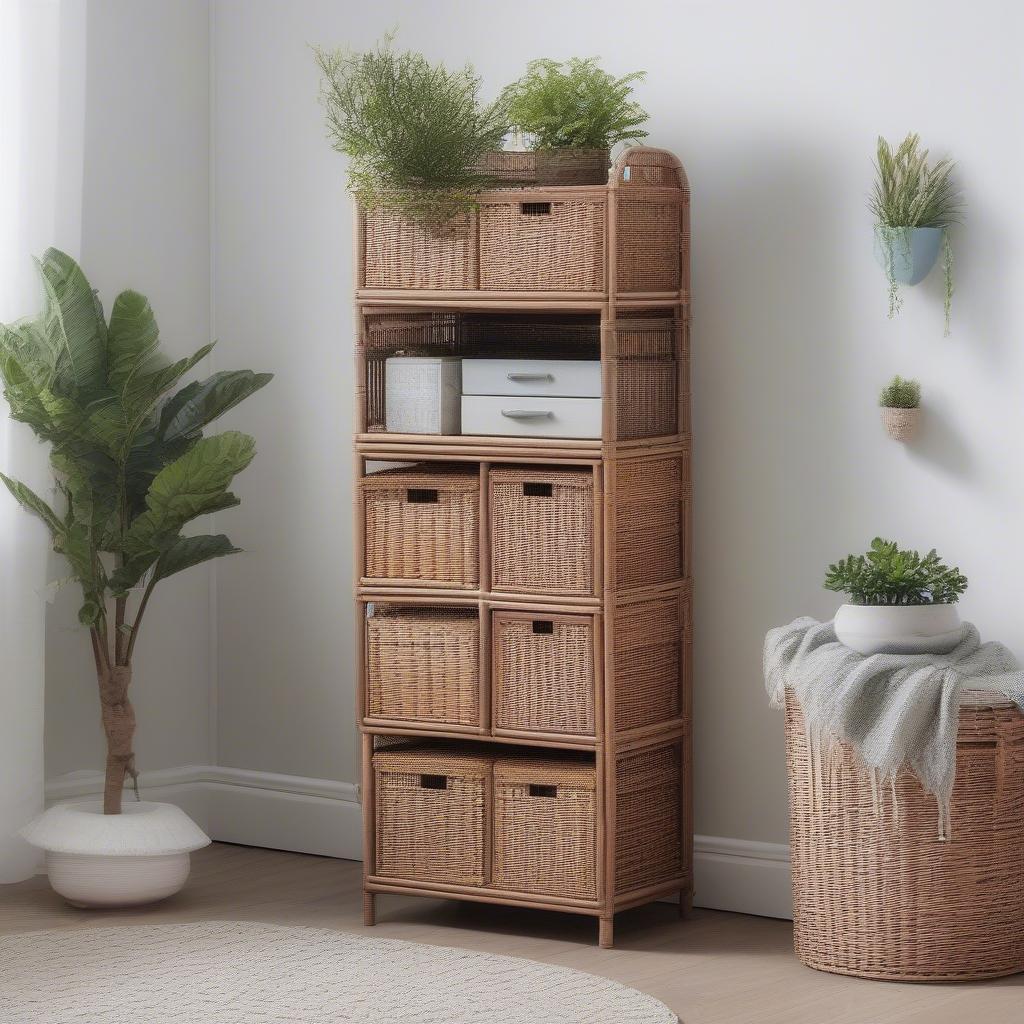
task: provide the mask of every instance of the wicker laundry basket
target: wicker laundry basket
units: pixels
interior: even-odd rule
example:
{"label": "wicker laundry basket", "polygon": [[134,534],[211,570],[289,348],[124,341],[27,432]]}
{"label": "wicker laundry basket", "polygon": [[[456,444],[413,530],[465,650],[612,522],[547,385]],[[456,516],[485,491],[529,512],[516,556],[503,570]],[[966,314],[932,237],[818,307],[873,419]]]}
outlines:
{"label": "wicker laundry basket", "polygon": [[800,709],[790,692],[786,702],[786,739],[789,774],[795,952],[806,965],[828,972],[899,981],[966,981],[1024,972],[1024,715],[1002,695],[971,691],[962,700],[949,840],[939,840],[936,802],[909,771],[901,774],[892,785],[872,786],[872,775],[848,744],[840,743],[821,754],[821,765],[813,765]]}

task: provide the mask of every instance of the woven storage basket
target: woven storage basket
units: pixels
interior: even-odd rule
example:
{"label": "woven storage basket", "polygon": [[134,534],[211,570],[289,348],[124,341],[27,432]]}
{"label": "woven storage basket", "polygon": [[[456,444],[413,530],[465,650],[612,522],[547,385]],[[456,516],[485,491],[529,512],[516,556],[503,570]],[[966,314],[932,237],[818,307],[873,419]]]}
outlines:
{"label": "woven storage basket", "polygon": [[498,760],[494,764],[493,884],[498,888],[577,899],[596,899],[596,773],[593,765],[556,760]]}
{"label": "woven storage basket", "polygon": [[616,765],[616,895],[679,878],[683,871],[681,833],[681,751],[677,742],[642,748],[619,756]]}
{"label": "woven storage basket", "polygon": [[586,615],[546,615],[539,613],[493,612],[493,644],[492,715],[493,726],[498,730],[592,736],[595,732],[594,660],[595,656],[594,619]]}
{"label": "woven storage basket", "polygon": [[677,581],[686,575],[684,560],[684,513],[688,507],[684,459],[676,457],[619,462],[616,471],[615,539],[616,549],[616,585],[621,590]]}
{"label": "woven storage basket", "polygon": [[567,595],[591,595],[594,590],[593,528],[594,516],[593,474],[590,469],[549,470],[545,468],[516,469],[498,467],[490,471],[491,586],[493,591]]}
{"label": "woven storage basket", "polygon": [[412,723],[480,726],[479,654],[480,650],[479,617],[476,609],[441,607],[414,607],[379,604],[367,621],[367,715],[372,718],[406,721]]}
{"label": "woven storage basket", "polygon": [[478,276],[478,225],[476,212],[460,214],[447,223],[434,227],[423,226],[391,209],[375,208],[365,212],[362,279],[366,288],[450,290],[476,288]]}
{"label": "woven storage basket", "polygon": [[471,169],[490,178],[502,185],[574,185],[603,184],[607,183],[610,158],[608,149],[563,149],[535,151],[494,151],[486,153]]}
{"label": "woven storage basket", "polygon": [[380,876],[481,887],[488,882],[491,781],[491,761],[487,758],[425,748],[413,750],[379,750],[374,754],[376,827],[376,871]]}
{"label": "woven storage basket", "polygon": [[786,704],[786,740],[789,775],[795,952],[806,965],[829,972],[900,981],[960,981],[1002,976],[1024,969],[1024,715],[1000,694],[967,693],[961,707],[949,840],[939,841],[937,805],[909,771],[873,790],[871,776],[848,743],[836,743],[813,773],[801,709],[788,692]]}
{"label": "woven storage basket", "polygon": [[615,421],[616,440],[625,440],[672,435],[679,431],[678,368],[677,360],[681,346],[681,327],[677,321],[665,318],[620,320],[615,324],[613,344],[616,386]]}
{"label": "woven storage basket", "polygon": [[479,476],[476,470],[432,469],[417,466],[371,473],[362,479],[365,519],[366,572],[367,578],[383,578],[442,584],[471,589],[477,586],[479,579]]}
{"label": "woven storage basket", "polygon": [[[678,596],[623,605],[615,613],[614,663],[616,684],[615,725],[619,731],[641,728],[678,718],[681,713],[681,678],[684,635]],[[684,614],[688,615],[688,601]]]}
{"label": "woven storage basket", "polygon": [[480,289],[500,291],[601,292],[605,286],[605,203],[603,197],[540,201],[510,197],[506,200],[484,199],[480,205]]}

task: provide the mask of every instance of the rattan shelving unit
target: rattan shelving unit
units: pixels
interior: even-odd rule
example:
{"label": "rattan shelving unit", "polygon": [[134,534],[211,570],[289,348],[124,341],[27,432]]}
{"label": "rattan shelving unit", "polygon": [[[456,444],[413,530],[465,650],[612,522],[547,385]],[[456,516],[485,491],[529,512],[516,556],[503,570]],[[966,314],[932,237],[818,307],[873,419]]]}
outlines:
{"label": "rattan shelving unit", "polygon": [[[480,196],[479,210],[438,233],[425,232],[389,214],[357,212],[355,565],[364,831],[364,917],[373,925],[377,894],[411,894],[557,910],[598,917],[600,945],[611,947],[615,913],[678,893],[684,914],[692,899],[691,675],[691,522],[689,395],[689,190],[681,163],[667,151],[636,146],[618,157],[606,185],[497,190]],[[384,431],[384,359],[395,352],[601,359],[602,435],[599,439],[391,434]],[[432,854],[414,828],[378,828],[378,795],[373,754],[383,752],[392,771],[428,771],[400,750],[418,740],[459,757],[467,802],[517,834],[544,835],[546,830],[513,802],[517,786],[531,787],[554,758],[567,813],[593,815],[592,827],[567,829],[538,850],[554,862],[553,883],[535,884],[490,835],[462,880],[430,880],[430,871],[401,872]],[[517,534],[515,502],[528,491],[519,481],[539,480],[545,494],[565,495],[562,518]],[[586,572],[536,571],[532,547],[548,526],[553,539],[577,533],[569,548],[585,554]],[[418,619],[393,620],[387,612],[418,608],[435,630],[430,665],[409,664],[403,629]],[[419,519],[389,519],[391,489],[439,487],[443,498]],[[551,623],[545,642],[561,644],[566,657],[556,664],[522,651],[524,625],[540,617]],[[580,844],[593,849],[593,877],[558,875]],[[536,663],[538,703],[532,704],[521,666]],[[377,476],[382,464],[416,465],[396,476]],[[410,560],[435,567],[407,577]],[[498,764],[481,784],[480,765]]]}

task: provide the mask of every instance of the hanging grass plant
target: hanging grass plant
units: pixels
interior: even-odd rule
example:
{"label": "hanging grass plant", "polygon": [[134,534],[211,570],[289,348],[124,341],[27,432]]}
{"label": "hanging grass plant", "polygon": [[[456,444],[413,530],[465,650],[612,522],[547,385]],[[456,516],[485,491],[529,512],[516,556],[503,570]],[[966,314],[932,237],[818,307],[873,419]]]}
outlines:
{"label": "hanging grass plant", "polygon": [[900,283],[916,283],[924,274],[914,278],[914,229],[930,228],[941,232],[942,258],[945,283],[944,311],[945,333],[949,334],[953,278],[953,255],[949,235],[949,226],[962,220],[962,192],[952,179],[955,164],[947,158],[929,166],[928,151],[920,149],[920,136],[911,132],[894,151],[886,139],[878,137],[876,161],[877,176],[869,205],[876,218],[876,234],[889,287],[889,318],[894,317],[901,309]]}
{"label": "hanging grass plant", "polygon": [[480,101],[480,80],[469,65],[455,72],[412,51],[395,52],[388,36],[374,49],[364,52],[314,48],[315,56],[322,75],[320,94],[332,147],[350,158],[348,175],[351,190],[365,208],[393,208],[423,224],[435,227],[474,207],[477,194],[491,183],[488,177],[472,169],[487,151],[498,149],[509,127],[504,100],[483,106]]}

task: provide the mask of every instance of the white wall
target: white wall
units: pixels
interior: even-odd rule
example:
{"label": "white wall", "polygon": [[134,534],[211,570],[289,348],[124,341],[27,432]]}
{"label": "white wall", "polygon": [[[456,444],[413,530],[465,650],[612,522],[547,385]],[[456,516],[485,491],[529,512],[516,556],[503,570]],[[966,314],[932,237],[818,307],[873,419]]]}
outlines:
{"label": "white wall", "polygon": [[[207,0],[88,0],[86,34],[86,106],[81,261],[108,310],[117,292],[130,286],[146,294],[152,303],[168,353],[176,357],[190,353],[211,339],[209,184],[209,17]],[[203,566],[163,583],[155,593],[138,641],[133,696],[139,720],[136,748],[139,767],[146,770],[211,761],[213,742],[210,722],[212,607],[210,568]],[[81,593],[70,585],[59,592],[47,615],[46,766],[49,778],[73,771],[102,769],[105,757],[96,684],[87,634],[76,622]]]}
{"label": "white wall", "polygon": [[[693,189],[696,556],[696,826],[705,835],[782,844],[787,839],[781,720],[765,706],[759,660],[764,630],[804,612],[827,617],[838,601],[820,588],[825,564],[882,533],[919,547],[936,546],[972,578],[964,610],[984,632],[1024,650],[1017,611],[1024,559],[1019,538],[1024,373],[1019,191],[1022,24],[1017,5],[988,0],[968,5],[941,0],[843,5],[790,2],[520,2],[511,6],[447,0],[339,4],[334,0],[215,3],[215,281],[220,360],[276,371],[278,379],[246,417],[260,443],[259,469],[246,477],[232,536],[251,553],[219,566],[220,751],[225,764],[344,779],[355,777],[350,557],[351,221],[341,158],[325,142],[310,44],[367,46],[398,23],[398,42],[454,64],[472,60],[491,95],[535,56],[599,55],[612,71],[648,70],[636,96],[651,113],[651,143],[675,150],[686,163]],[[913,128],[935,151],[956,156],[969,203],[966,226],[956,232],[957,280],[952,338],[943,339],[940,275],[908,294],[902,318],[888,322],[884,279],[872,256],[867,197],[876,134],[899,137]],[[895,372],[921,378],[926,406],[924,434],[907,449],[885,438],[874,403],[878,388]]]}

